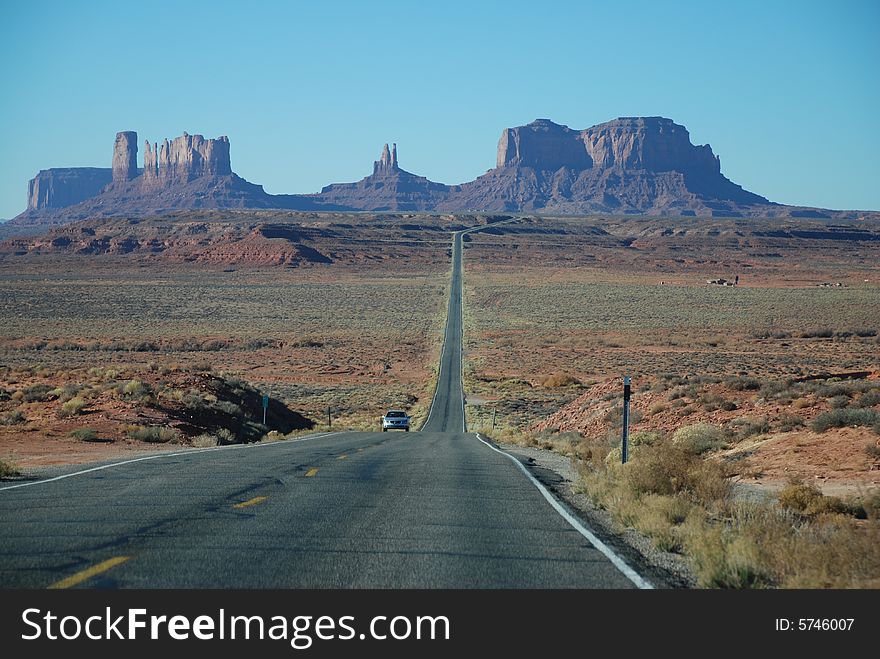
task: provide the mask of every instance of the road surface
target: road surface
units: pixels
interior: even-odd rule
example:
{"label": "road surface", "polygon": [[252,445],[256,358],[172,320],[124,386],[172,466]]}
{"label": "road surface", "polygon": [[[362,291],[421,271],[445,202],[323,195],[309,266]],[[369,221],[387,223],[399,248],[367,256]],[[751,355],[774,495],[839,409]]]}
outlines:
{"label": "road surface", "polygon": [[256,445],[180,451],[79,472],[54,480],[0,484],[0,586],[35,588],[471,588],[628,588],[647,585],[603,545],[590,543],[588,531],[563,515],[516,462],[465,430],[461,378],[461,234],[455,234],[448,321],[435,398],[422,432],[324,433],[301,439]]}

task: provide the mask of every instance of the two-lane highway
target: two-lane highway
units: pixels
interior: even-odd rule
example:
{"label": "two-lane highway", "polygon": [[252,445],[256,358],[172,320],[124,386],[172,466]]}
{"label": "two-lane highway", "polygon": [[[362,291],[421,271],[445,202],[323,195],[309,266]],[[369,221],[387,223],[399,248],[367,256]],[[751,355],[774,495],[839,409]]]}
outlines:
{"label": "two-lane highway", "polygon": [[332,433],[266,444],[179,452],[78,473],[55,480],[0,485],[0,584],[4,587],[246,588],[269,587],[385,588],[458,587],[645,587],[645,583],[534,483],[518,463],[465,430],[461,373],[461,235],[455,234],[449,313],[435,397],[422,433]]}

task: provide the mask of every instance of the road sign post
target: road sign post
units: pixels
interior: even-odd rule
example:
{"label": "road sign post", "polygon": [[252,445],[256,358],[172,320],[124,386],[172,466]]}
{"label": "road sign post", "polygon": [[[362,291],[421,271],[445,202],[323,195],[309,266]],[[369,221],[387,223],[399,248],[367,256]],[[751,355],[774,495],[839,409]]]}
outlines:
{"label": "road sign post", "polygon": [[626,464],[628,460],[628,446],[629,426],[630,408],[631,386],[631,381],[630,376],[624,376],[624,392],[623,415],[623,429],[622,434],[621,457],[622,464]]}
{"label": "road sign post", "polygon": [[328,424],[328,428],[332,427],[331,408],[332,407],[328,406],[327,413]]}
{"label": "road sign post", "polygon": [[263,425],[266,426],[267,415],[267,411],[269,403],[269,397],[266,393],[262,397],[263,421]]}
{"label": "road sign post", "polygon": [[494,432],[496,425],[496,408],[493,407],[492,414],[492,431]]}

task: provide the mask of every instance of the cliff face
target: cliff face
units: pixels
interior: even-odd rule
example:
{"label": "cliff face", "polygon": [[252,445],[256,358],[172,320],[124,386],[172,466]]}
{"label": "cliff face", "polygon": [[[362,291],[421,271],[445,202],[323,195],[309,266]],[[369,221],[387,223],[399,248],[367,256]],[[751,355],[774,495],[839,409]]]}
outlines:
{"label": "cliff face", "polygon": [[721,175],[719,160],[709,145],[693,146],[687,128],[661,116],[620,118],[582,130],[574,130],[542,118],[524,126],[504,130],[499,141],[496,168],[472,182],[463,184],[455,202],[456,208],[479,208],[489,210],[522,210],[556,212],[568,214],[605,212],[662,214],[735,215],[750,211],[749,207],[770,205],[767,199],[744,190]]}
{"label": "cliff face", "polygon": [[76,204],[99,194],[104,187],[112,181],[111,168],[96,168],[78,167],[76,168],[54,168],[40,171],[28,184],[27,208],[31,211],[57,209]]}
{"label": "cliff face", "polygon": [[205,176],[223,176],[232,174],[229,139],[225,135],[215,139],[206,139],[201,135],[190,135],[184,131],[183,135],[172,140],[164,139],[161,145],[145,142],[144,167],[144,186],[165,185],[190,181]]}
{"label": "cliff face", "polygon": [[497,146],[496,167],[473,181],[457,185],[439,184],[400,168],[396,144],[385,145],[370,175],[357,182],[328,185],[315,195],[272,195],[232,173],[229,139],[187,134],[157,143],[144,142],[143,171],[137,169],[137,134],[131,131],[118,133],[114,144],[112,175],[109,169],[82,168],[43,170],[29,185],[28,210],[9,223],[18,225],[62,223],[83,218],[125,215],[133,217],[179,209],[218,208],[267,208],[346,211],[523,212],[575,215],[596,213],[707,216],[782,216],[819,211],[778,205],[731,182],[721,172],[720,161],[709,145],[693,145],[686,127],[662,117],[623,117],[579,131],[541,118],[527,125],[503,130]]}
{"label": "cliff face", "polygon": [[137,164],[137,133],[132,131],[125,131],[117,133],[114,145],[112,164],[112,177],[114,182],[131,180],[139,175]]}

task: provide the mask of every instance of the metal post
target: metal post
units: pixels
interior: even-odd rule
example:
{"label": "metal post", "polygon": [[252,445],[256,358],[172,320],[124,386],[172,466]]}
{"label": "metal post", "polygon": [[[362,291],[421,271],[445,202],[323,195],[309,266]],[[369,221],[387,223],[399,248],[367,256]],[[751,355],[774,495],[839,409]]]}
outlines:
{"label": "metal post", "polygon": [[328,428],[332,427],[331,409],[329,405],[327,411],[328,424]]}
{"label": "metal post", "polygon": [[621,452],[621,456],[622,464],[626,464],[628,460],[628,445],[630,408],[631,386],[631,381],[630,376],[624,376],[624,392],[623,415],[623,428]]}
{"label": "metal post", "polygon": [[262,397],[263,419],[263,426],[266,426],[267,411],[269,402],[269,397],[266,393]]}
{"label": "metal post", "polygon": [[492,431],[496,430],[495,429],[496,423],[496,408],[493,407],[492,416]]}

